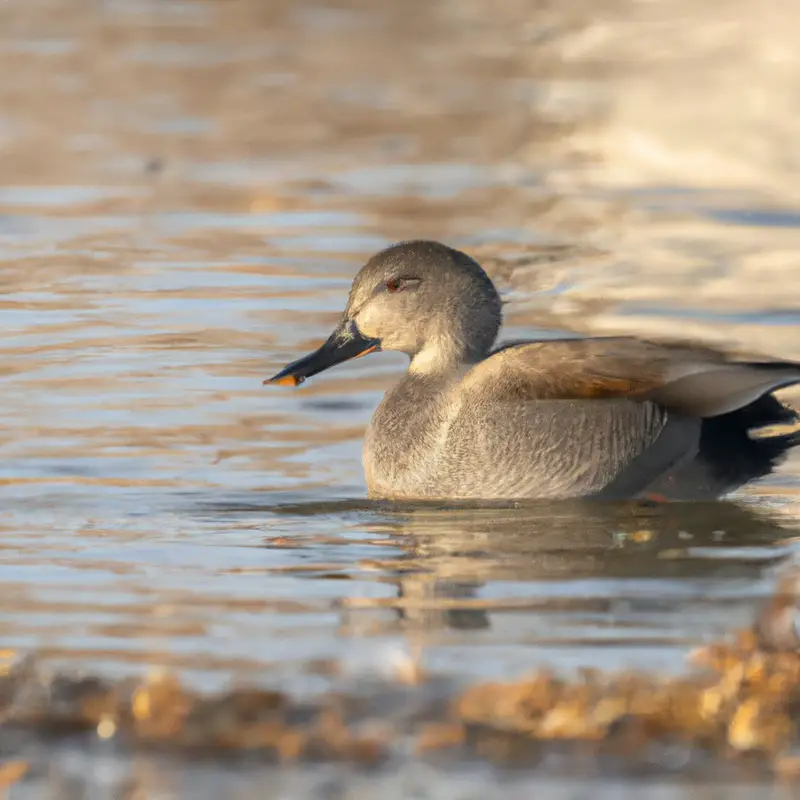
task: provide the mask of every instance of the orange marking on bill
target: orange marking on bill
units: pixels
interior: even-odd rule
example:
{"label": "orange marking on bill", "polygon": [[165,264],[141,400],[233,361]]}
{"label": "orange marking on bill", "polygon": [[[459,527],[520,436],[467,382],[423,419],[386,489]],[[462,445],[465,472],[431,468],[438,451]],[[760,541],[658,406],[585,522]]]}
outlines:
{"label": "orange marking on bill", "polygon": [[292,375],[288,375],[281,378],[273,379],[267,379],[262,382],[266,385],[271,384],[286,386],[290,386],[294,387],[299,385],[301,382],[298,378]]}
{"label": "orange marking on bill", "polygon": [[359,358],[367,355],[375,351],[378,347],[378,345],[373,345],[368,348],[352,358]]}

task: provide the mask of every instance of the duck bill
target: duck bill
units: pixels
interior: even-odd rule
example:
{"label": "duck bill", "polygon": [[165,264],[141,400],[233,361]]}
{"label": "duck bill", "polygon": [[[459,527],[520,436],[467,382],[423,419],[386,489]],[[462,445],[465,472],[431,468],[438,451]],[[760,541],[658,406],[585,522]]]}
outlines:
{"label": "duck bill", "polygon": [[273,377],[265,380],[264,384],[271,384],[297,386],[308,378],[342,362],[363,356],[380,349],[380,340],[364,337],[358,330],[354,322],[349,321],[339,325],[325,343],[314,352],[291,363]]}

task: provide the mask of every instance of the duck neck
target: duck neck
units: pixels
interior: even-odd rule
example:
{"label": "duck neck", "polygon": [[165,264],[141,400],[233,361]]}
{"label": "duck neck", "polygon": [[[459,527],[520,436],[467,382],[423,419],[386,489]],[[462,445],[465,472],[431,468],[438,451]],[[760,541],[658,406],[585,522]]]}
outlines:
{"label": "duck neck", "polygon": [[455,342],[451,341],[437,341],[428,344],[412,356],[409,371],[412,375],[435,377],[446,375],[470,366],[482,360],[488,353],[457,346]]}

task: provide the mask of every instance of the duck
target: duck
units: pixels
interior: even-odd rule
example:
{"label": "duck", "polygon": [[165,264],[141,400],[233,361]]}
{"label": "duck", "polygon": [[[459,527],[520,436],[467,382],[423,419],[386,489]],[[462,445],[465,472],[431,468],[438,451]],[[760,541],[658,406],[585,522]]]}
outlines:
{"label": "duck", "polygon": [[[380,351],[399,351],[410,357],[407,372],[385,394],[364,434],[363,463],[369,497],[400,501],[512,501],[577,498],[680,501],[716,499],[770,473],[800,439],[800,433],[790,430],[798,415],[773,393],[800,382],[800,363],[774,360],[743,361],[706,347],[621,336],[528,340],[495,345],[503,321],[501,294],[483,268],[468,254],[436,241],[416,240],[397,243],[373,255],[355,276],[343,314],[329,338],[318,349],[286,366],[263,383],[292,387],[342,362]],[[760,429],[776,429],[779,433],[765,436]]]}

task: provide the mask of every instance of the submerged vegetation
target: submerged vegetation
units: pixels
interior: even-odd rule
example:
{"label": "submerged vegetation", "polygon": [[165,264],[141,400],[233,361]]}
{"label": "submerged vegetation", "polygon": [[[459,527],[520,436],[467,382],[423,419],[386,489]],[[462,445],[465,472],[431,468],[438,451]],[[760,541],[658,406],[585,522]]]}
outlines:
{"label": "submerged vegetation", "polygon": [[[549,753],[587,763],[613,762],[619,768],[684,766],[700,762],[708,766],[742,763],[780,777],[800,776],[800,758],[797,753],[800,712],[800,654],[796,630],[797,576],[788,572],[751,627],[691,653],[687,672],[677,676],[584,669],[569,677],[538,669],[513,681],[473,683],[465,688],[442,676],[428,675],[412,660],[397,665],[394,676],[365,682],[357,689],[327,691],[300,699],[287,692],[260,688],[238,688],[215,694],[198,693],[167,672],[152,672],[144,678],[118,681],[50,672],[30,656],[22,658],[7,650],[0,685],[1,729],[6,757],[0,768],[0,782],[11,783],[30,775],[24,747],[33,740],[80,736],[112,741],[125,751],[157,750],[161,755],[222,758],[247,754],[266,764],[335,760],[372,768],[387,764],[399,754],[412,752],[421,759],[478,758],[504,766],[534,767]],[[339,665],[331,661],[317,665],[320,674],[337,681]]]}

